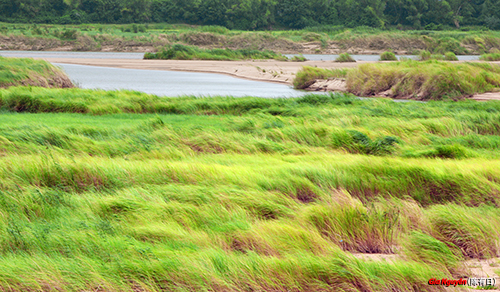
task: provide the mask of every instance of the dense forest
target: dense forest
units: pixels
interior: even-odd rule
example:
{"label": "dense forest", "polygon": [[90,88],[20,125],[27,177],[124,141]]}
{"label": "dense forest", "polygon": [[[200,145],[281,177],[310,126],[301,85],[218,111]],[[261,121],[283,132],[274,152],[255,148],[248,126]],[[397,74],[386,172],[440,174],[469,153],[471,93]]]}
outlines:
{"label": "dense forest", "polygon": [[49,23],[68,24],[91,23],[142,23],[155,22],[182,23],[206,25],[219,25],[234,29],[251,30],[285,28],[298,29],[310,26],[339,26],[354,27],[359,26],[384,27],[397,26],[401,28],[429,29],[438,30],[442,28],[468,26],[483,26],[490,29],[500,29],[500,0],[0,0],[0,21],[9,22]]}

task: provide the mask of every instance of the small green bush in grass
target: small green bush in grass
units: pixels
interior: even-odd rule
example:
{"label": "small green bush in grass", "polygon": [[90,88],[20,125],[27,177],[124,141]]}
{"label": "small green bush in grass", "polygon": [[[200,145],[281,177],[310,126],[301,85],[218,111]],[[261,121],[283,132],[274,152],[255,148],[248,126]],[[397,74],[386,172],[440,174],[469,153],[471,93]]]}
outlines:
{"label": "small green bush in grass", "polygon": [[307,61],[307,58],[306,58],[301,54],[297,56],[293,56],[290,60],[294,62],[303,62]]}
{"label": "small green bush in grass", "polygon": [[430,60],[432,56],[430,52],[425,50],[421,50],[423,51],[420,51],[419,56],[419,60],[422,61]]}
{"label": "small green bush in grass", "polygon": [[480,56],[480,60],[485,61],[500,61],[500,53],[492,53],[490,54],[484,54]]}
{"label": "small green bush in grass", "polygon": [[458,268],[462,259],[461,253],[456,251],[456,247],[452,246],[451,248],[441,241],[438,240],[431,236],[420,231],[412,231],[408,236],[406,244],[404,245],[405,253],[407,256],[414,260],[419,260],[441,269],[445,269],[451,272]]}
{"label": "small green bush in grass", "polygon": [[162,59],[185,60],[236,60],[259,59],[273,59],[285,61],[289,59],[284,56],[271,51],[266,51],[243,49],[234,50],[230,49],[203,49],[193,46],[189,46],[178,44],[168,46],[155,53],[146,52],[143,59]]}
{"label": "small green bush in grass", "polygon": [[356,60],[355,60],[347,53],[343,53],[339,55],[335,60],[335,62],[356,62]]}
{"label": "small green bush in grass", "polygon": [[456,55],[454,54],[456,53],[450,52],[446,52],[444,56],[444,60],[449,61],[458,61],[458,59]]}
{"label": "small green bush in grass", "polygon": [[392,52],[388,51],[384,52],[380,55],[380,61],[397,61],[397,59],[396,55]]}
{"label": "small green bush in grass", "polygon": [[326,69],[307,66],[303,66],[301,70],[297,73],[293,82],[294,88],[299,89],[303,89],[308,87],[314,83],[318,79],[338,78],[342,78],[346,77],[347,69]]}

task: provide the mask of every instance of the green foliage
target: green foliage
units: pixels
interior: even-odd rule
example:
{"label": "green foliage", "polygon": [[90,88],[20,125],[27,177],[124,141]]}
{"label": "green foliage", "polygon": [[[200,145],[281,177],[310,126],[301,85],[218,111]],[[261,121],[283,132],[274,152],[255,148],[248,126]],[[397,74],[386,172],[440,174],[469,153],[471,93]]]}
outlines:
{"label": "green foliage", "polygon": [[500,53],[493,53],[491,54],[484,54],[480,56],[480,60],[485,61],[500,61]]}
{"label": "green foliage", "polygon": [[429,99],[458,98],[484,92],[490,91],[500,86],[500,68],[496,65],[476,63],[463,63],[457,64],[432,60],[423,62],[410,61],[379,64],[363,64],[349,71],[347,75],[347,85],[348,91],[354,94],[364,96],[375,95],[390,89],[392,97],[406,97],[425,100]]}
{"label": "green foliage", "polygon": [[449,61],[458,61],[458,59],[455,54],[456,53],[450,52],[446,52],[444,56],[444,60]]}
{"label": "green foliage", "polygon": [[339,55],[335,60],[335,62],[357,62],[347,53],[343,53]]}
{"label": "green foliage", "polygon": [[308,87],[314,83],[318,79],[338,78],[342,78],[346,77],[347,71],[346,69],[332,69],[334,70],[313,67],[307,66],[303,66],[301,70],[297,72],[296,76],[293,82],[294,88],[299,89],[304,89]]}
{"label": "green foliage", "polygon": [[307,61],[307,58],[306,58],[301,54],[297,56],[293,56],[290,60],[290,61],[297,62],[303,62]]}
{"label": "green foliage", "polygon": [[425,61],[430,60],[432,56],[430,52],[425,50],[422,50],[419,54],[419,60],[421,61]]}
{"label": "green foliage", "polygon": [[498,254],[498,231],[499,223],[498,218],[494,215],[498,211],[486,208],[470,210],[461,206],[451,205],[445,205],[441,206],[435,206],[428,210],[432,227],[438,238],[455,246],[460,249],[465,256],[477,258],[487,258]]}
{"label": "green foliage", "polygon": [[405,246],[405,254],[414,260],[419,260],[441,269],[444,268],[452,272],[459,268],[460,262],[462,259],[461,254],[457,254],[455,250],[449,247],[444,243],[429,235],[418,231],[414,231],[407,237],[408,242]]}
{"label": "green foliage", "polygon": [[49,87],[73,87],[73,85],[67,76],[58,68],[45,61],[39,60],[35,60],[28,58],[6,58],[0,56],[0,87],[5,87],[19,85],[29,85]]}
{"label": "green foliage", "polygon": [[276,53],[272,51],[266,51],[242,49],[235,50],[227,49],[202,49],[197,47],[178,44],[174,44],[176,45],[168,46],[156,53],[145,53],[144,59],[163,59],[186,60],[237,60],[260,59],[265,59],[288,60],[285,56]]}
{"label": "green foliage", "polygon": [[380,55],[380,60],[383,61],[396,61],[398,60],[396,56],[393,52],[386,51]]}
{"label": "green foliage", "polygon": [[[297,291],[390,291],[408,287],[421,291],[429,290],[428,279],[446,277],[460,272],[462,258],[486,258],[498,255],[500,188],[500,102],[440,101],[398,103],[385,99],[360,99],[348,94],[309,94],[299,98],[275,99],[216,97],[159,97],[138,92],[28,87],[0,89],[0,204],[0,272],[3,276],[0,288],[23,291],[36,290],[49,285],[66,290],[167,290],[206,291],[210,290]],[[440,148],[441,159],[420,155],[408,159],[407,152],[430,152]],[[457,154],[470,151],[478,155],[472,159]],[[368,253],[389,253],[371,257]]]}

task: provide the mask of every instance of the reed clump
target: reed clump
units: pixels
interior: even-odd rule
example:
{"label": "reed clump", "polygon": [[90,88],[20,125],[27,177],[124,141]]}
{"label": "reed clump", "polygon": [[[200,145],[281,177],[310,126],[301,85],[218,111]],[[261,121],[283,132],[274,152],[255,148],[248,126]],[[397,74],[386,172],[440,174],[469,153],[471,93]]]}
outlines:
{"label": "reed clump", "polygon": [[226,48],[227,49],[203,49],[198,47],[178,44],[173,44],[175,45],[168,46],[155,53],[145,53],[144,59],[189,60],[220,60],[229,61],[233,60],[268,59],[273,59],[287,62],[288,58],[282,55],[269,50],[260,51],[262,50],[238,49],[234,50]]}
{"label": "reed clump", "polygon": [[0,88],[2,88],[13,86],[37,86],[55,88],[69,88],[74,87],[71,81],[62,70],[43,60],[36,60],[28,58],[8,58],[0,56]]}

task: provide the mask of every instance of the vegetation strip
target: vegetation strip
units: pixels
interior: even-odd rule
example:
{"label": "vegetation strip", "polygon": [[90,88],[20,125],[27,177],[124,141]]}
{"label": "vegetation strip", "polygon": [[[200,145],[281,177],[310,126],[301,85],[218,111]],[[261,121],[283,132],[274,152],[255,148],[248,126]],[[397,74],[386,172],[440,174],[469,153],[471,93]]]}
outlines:
{"label": "vegetation strip", "polygon": [[[263,291],[294,289],[301,291],[340,289],[390,290],[405,286],[431,291],[439,288],[426,285],[429,279],[462,275],[461,261],[468,258],[488,258],[498,254],[500,189],[499,124],[500,103],[455,102],[397,103],[386,100],[360,100],[344,94],[313,95],[292,99],[229,98],[163,98],[135,92],[11,87],[0,91],[3,114],[0,118],[0,209],[2,213],[1,286],[16,290],[36,289],[41,285],[59,286],[68,291],[82,289],[127,290],[217,290],[238,291],[241,286]],[[349,252],[399,254],[394,261],[373,262],[353,258]]]}
{"label": "vegetation strip", "polygon": [[[247,50],[215,49],[201,49],[196,47],[177,44],[162,49],[156,53],[145,53],[144,59],[162,59],[185,60],[238,60],[261,59],[273,59],[283,61],[289,60],[287,57],[272,51]],[[301,59],[296,59],[297,60],[303,60]]]}
{"label": "vegetation strip", "polygon": [[397,98],[406,98],[422,100],[450,98],[454,99],[467,97],[477,93],[482,93],[497,90],[500,86],[500,66],[492,64],[480,63],[454,63],[432,60],[422,62],[411,60],[397,62],[363,64],[351,69],[337,69],[331,70],[309,67],[305,67],[297,73],[294,83],[295,88],[304,89],[312,85],[318,79],[323,79],[345,77],[348,92],[361,96],[378,96],[382,95]]}
{"label": "vegetation strip", "polygon": [[25,85],[61,88],[69,88],[74,87],[71,81],[62,70],[44,61],[36,60],[25,58],[5,58],[0,56],[0,87],[6,87],[20,85]]}
{"label": "vegetation strip", "polygon": [[487,31],[474,27],[463,30],[415,30],[381,29],[366,27],[353,28],[327,25],[310,27],[299,30],[282,30],[278,29],[263,31],[232,30],[219,26],[194,26],[183,24],[151,23],[147,24],[72,24],[64,25],[46,24],[0,23],[0,50],[52,50],[83,51],[119,51],[154,52],[159,48],[178,44],[195,46],[203,48],[221,48],[253,50],[270,50],[286,54],[307,53],[338,54],[348,52],[352,54],[378,54],[390,50],[402,55],[408,54],[417,55],[424,50],[434,54],[442,55],[449,51],[457,55],[497,53],[500,48],[500,33],[496,31]]}

